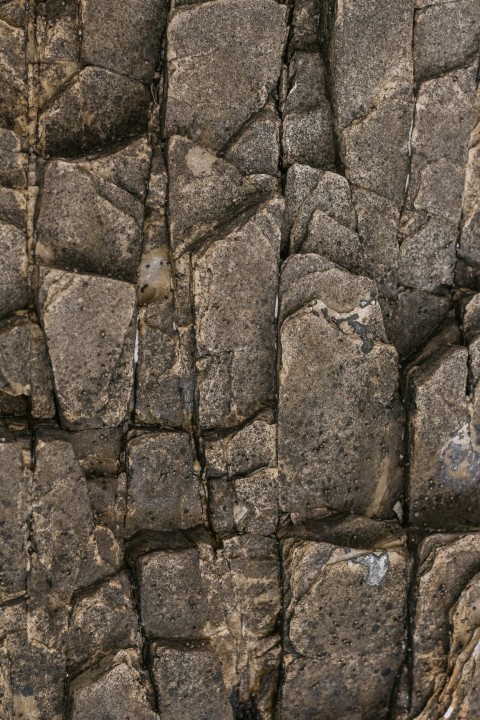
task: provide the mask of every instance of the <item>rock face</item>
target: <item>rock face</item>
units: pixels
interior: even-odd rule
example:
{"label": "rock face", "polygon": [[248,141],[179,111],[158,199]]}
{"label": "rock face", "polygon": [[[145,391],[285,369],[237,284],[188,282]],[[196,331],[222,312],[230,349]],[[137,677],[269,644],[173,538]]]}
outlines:
{"label": "rock face", "polygon": [[480,710],[480,130],[479,99],[480,3],[472,0],[0,0],[0,719],[14,720],[479,720]]}

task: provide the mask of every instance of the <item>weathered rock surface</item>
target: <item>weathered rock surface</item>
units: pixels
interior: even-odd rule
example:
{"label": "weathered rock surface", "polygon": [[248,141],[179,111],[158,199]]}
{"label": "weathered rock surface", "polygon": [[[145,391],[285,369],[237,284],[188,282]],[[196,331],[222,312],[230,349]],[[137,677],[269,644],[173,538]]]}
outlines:
{"label": "weathered rock surface", "polygon": [[[42,274],[38,303],[53,373],[56,391],[63,423],[68,429],[84,429],[89,427],[114,426],[121,424],[127,414],[132,390],[135,306],[135,292],[133,286],[126,283],[97,276],[83,275],[56,270],[45,269]],[[91,333],[92,323],[96,330]]]}
{"label": "weathered rock surface", "polygon": [[250,417],[273,399],[275,382],[274,376],[275,316],[283,202],[279,199],[274,199],[261,208],[242,226],[210,245],[195,263],[193,282],[199,403],[199,420],[203,428],[226,427],[234,425]]}
{"label": "weathered rock surface", "polygon": [[474,0],[42,0],[0,0],[0,720],[477,720],[480,716],[480,509],[480,125],[478,75],[480,7]]}
{"label": "weathered rock surface", "polygon": [[129,477],[127,511],[125,522],[126,535],[132,535],[143,530],[167,531],[191,528],[201,523],[202,517],[199,480],[198,475],[199,465],[195,458],[191,438],[185,433],[148,433],[131,439],[127,446]]}
{"label": "weathered rock surface", "polygon": [[287,512],[311,513],[354,512],[379,517],[389,516],[400,494],[400,471],[399,466],[402,415],[397,394],[398,373],[396,352],[387,342],[374,286],[368,279],[348,274],[313,254],[291,257],[283,266],[281,290],[281,354],[278,429],[278,446],[280,481],[280,507]]}
{"label": "weathered rock surface", "polygon": [[385,716],[396,674],[403,659],[406,622],[406,595],[408,579],[408,560],[403,547],[361,549],[345,548],[321,542],[287,540],[283,547],[286,575],[285,641],[286,651],[284,662],[285,681],[281,701],[281,720],[299,717],[316,718],[320,707],[324,718],[376,718]]}
{"label": "weathered rock surface", "polygon": [[213,0],[207,3],[179,8],[171,17],[167,27],[168,67],[169,79],[166,105],[165,128],[167,135],[182,134],[208,148],[218,150],[230,140],[254,114],[262,108],[278,82],[284,45],[286,38],[286,7],[271,0]]}

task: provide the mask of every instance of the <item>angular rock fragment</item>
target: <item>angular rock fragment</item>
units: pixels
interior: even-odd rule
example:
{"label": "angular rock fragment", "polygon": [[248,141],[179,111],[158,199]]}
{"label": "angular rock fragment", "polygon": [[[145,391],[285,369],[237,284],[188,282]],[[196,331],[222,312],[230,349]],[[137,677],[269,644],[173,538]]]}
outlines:
{"label": "angular rock fragment", "polygon": [[39,65],[39,80],[38,97],[40,108],[57,93],[62,87],[71,80],[78,69],[78,65],[82,38],[81,29],[80,4],[77,0],[65,0],[65,2],[57,3],[50,2],[42,3],[36,8],[35,27],[35,35],[36,55]]}
{"label": "angular rock fragment", "polygon": [[172,247],[176,256],[194,247],[200,239],[209,237],[213,232],[232,219],[247,207],[259,202],[276,187],[271,178],[259,177],[244,178],[234,166],[217,157],[211,152],[182,137],[172,137],[169,143],[168,163],[170,177],[169,194],[170,229]]}
{"label": "angular rock fragment", "polygon": [[395,296],[397,291],[397,276],[399,251],[398,244],[398,226],[400,215],[398,208],[390,201],[383,196],[353,186],[352,194],[357,220],[357,227],[362,250],[361,257],[362,274],[376,281],[380,297],[391,298]]}
{"label": "angular rock fragment", "polygon": [[296,162],[324,169],[333,169],[335,164],[333,141],[333,128],[330,104],[325,93],[324,64],[319,53],[296,52],[293,56],[288,69],[288,91],[284,104],[283,142],[284,164],[286,168]]}
{"label": "angular rock fragment", "polygon": [[451,298],[447,295],[435,295],[426,291],[405,289],[398,293],[396,301],[381,303],[388,337],[395,346],[400,355],[406,357],[417,349],[435,332],[437,327],[447,318],[451,308]]}
{"label": "angular rock fragment", "polygon": [[[36,253],[39,262],[73,271],[92,272],[131,281],[135,279],[141,248],[141,229],[142,207],[124,192],[113,186],[108,187],[74,166],[60,161],[53,164],[47,170],[38,225]],[[85,203],[89,208],[89,213],[85,215]]]}
{"label": "angular rock fragment", "polygon": [[26,307],[28,300],[27,275],[27,248],[25,232],[11,224],[0,221],[0,256],[2,260],[0,267],[0,316],[5,316],[15,311]]}
{"label": "angular rock fragment", "polygon": [[283,48],[286,40],[286,7],[271,0],[213,0],[200,5],[181,7],[170,16],[167,29],[168,65],[168,83],[165,125],[166,135],[183,134],[205,147],[218,150],[234,136],[249,118],[264,106],[269,96],[275,89],[280,73]]}
{"label": "angular rock fragment", "polygon": [[440,75],[454,68],[459,66],[477,53],[480,43],[480,35],[479,31],[480,15],[478,4],[473,0],[455,0],[454,2],[440,3],[430,3],[415,14],[414,47],[415,76],[419,79],[426,79]]}
{"label": "angular rock fragment", "polygon": [[157,551],[142,557],[138,560],[141,604],[141,618],[145,631],[149,637],[168,639],[180,638],[185,640],[205,637],[205,625],[208,619],[207,588],[200,569],[200,553],[196,546],[188,549]]}
{"label": "angular rock fragment", "polygon": [[25,416],[30,412],[34,419],[49,419],[55,416],[51,371],[46,352],[45,342],[41,329],[23,314],[18,314],[0,324],[0,365],[1,369],[0,386],[0,413],[6,415]]}
{"label": "angular rock fragment", "polygon": [[[89,66],[80,71],[74,83],[67,86],[39,116],[39,148],[41,153],[45,155],[53,154],[71,156],[80,154],[104,144],[142,133],[146,130],[150,97],[147,87],[140,82],[102,68]],[[89,117],[89,122],[85,124],[84,118]]]}
{"label": "angular rock fragment", "polygon": [[262,207],[242,226],[215,242],[195,261],[193,286],[194,296],[200,425],[204,428],[227,427],[237,424],[251,416],[273,399],[274,389],[275,333],[275,301],[278,283],[278,268],[283,210],[282,199],[274,199]]}
{"label": "angular rock fragment", "polygon": [[278,504],[277,471],[273,468],[256,471],[250,475],[232,480],[214,479],[209,484],[211,520],[214,531],[221,535],[247,532],[256,535],[272,535],[276,530],[278,519]]}
{"label": "angular rock fragment", "polygon": [[75,592],[96,582],[118,570],[121,563],[119,549],[112,532],[104,526],[94,524],[86,482],[69,442],[46,438],[36,441],[36,464],[33,481],[32,502],[31,538],[33,551],[30,557],[30,571],[27,584],[29,596],[29,636],[32,642],[36,642],[60,652],[64,647],[68,632],[70,607]]}
{"label": "angular rock fragment", "polygon": [[476,441],[471,429],[468,402],[466,395],[468,364],[468,352],[466,348],[454,346],[446,350],[438,352],[419,368],[414,368],[411,372],[412,407],[409,423],[410,452],[409,473],[409,501],[410,523],[419,526],[426,526],[444,530],[467,524],[478,525],[480,521],[480,489],[478,485],[480,474],[480,456],[476,449]]}
{"label": "angular rock fragment", "polygon": [[198,720],[234,720],[233,710],[223,681],[220,663],[214,651],[206,644],[198,648],[179,648],[156,646],[153,664],[153,672],[158,690],[162,720],[190,720],[193,716]]}
{"label": "angular rock fragment", "polygon": [[400,492],[399,460],[402,431],[402,416],[397,391],[398,375],[396,351],[387,342],[373,283],[365,278],[350,275],[315,255],[292,256],[285,264],[282,272],[280,317],[281,321],[281,352],[278,433],[280,504],[281,510],[307,515],[318,512],[354,512],[377,517],[389,517]]}
{"label": "angular rock fragment", "polygon": [[86,477],[99,476],[113,476],[117,474],[119,469],[122,440],[122,433],[121,428],[105,428],[100,430],[96,429],[68,433],[68,439],[72,446],[81,468]]}
{"label": "angular rock fragment", "polygon": [[276,465],[276,426],[270,422],[268,414],[259,417],[236,432],[222,438],[205,441],[205,452],[208,477],[231,477],[250,473],[260,468]]}
{"label": "angular rock fragment", "polygon": [[[476,627],[477,609],[470,620],[465,616],[462,623],[457,622],[467,596],[461,592],[470,593],[469,584],[480,570],[479,556],[480,540],[478,533],[458,535],[436,535],[426,538],[419,546],[419,565],[415,592],[417,600],[413,621],[413,652],[411,713],[414,718],[431,699],[434,709],[439,709],[436,700],[444,687],[448,687],[448,674],[453,671],[457,658],[460,662],[451,678],[450,692],[446,694],[445,714],[451,702],[453,707],[449,717],[471,719],[476,715],[458,711],[459,690],[464,695],[465,699],[464,711],[472,701],[474,709],[477,695],[474,690],[468,699],[468,672],[462,679],[461,666],[470,662],[470,667],[475,672],[467,640],[464,653],[459,653],[462,637],[469,636],[471,623]],[[426,711],[418,717],[422,720],[436,720],[443,715]]]}
{"label": "angular rock fragment", "polygon": [[26,591],[27,567],[28,560],[27,546],[30,482],[31,484],[29,437],[14,437],[6,439],[2,436],[0,446],[0,514],[2,518],[0,526],[0,603],[9,602],[24,595]]}
{"label": "angular rock fragment", "polygon": [[[91,272],[132,282],[136,279],[142,248],[143,204],[121,186],[129,184],[126,176],[122,184],[122,168],[117,166],[112,157],[112,168],[101,167],[101,163],[70,163],[63,161],[54,161],[48,164],[45,172],[39,214],[36,229],[36,245],[35,250],[37,262],[71,271]],[[144,158],[139,153],[136,164],[132,157],[125,163],[125,173],[144,173],[143,184],[139,189],[144,192],[148,167],[148,149],[144,147]],[[124,158],[119,157],[119,165]]]}
{"label": "angular rock fragment", "polygon": [[[409,135],[413,112],[413,69],[412,46],[413,8],[410,0],[389,0],[377,6],[361,1],[342,3],[332,17],[327,13],[328,3],[323,3],[325,11],[321,18],[321,36],[327,44],[334,122],[337,129],[340,152],[347,179],[363,193],[363,197],[354,196],[354,204],[362,221],[359,229],[366,255],[362,273],[378,281],[380,296],[392,297],[395,290],[395,275],[398,263],[397,233],[398,229],[398,214],[392,223],[389,218],[402,208],[409,163]],[[382,202],[388,206],[385,221],[379,206]]]}
{"label": "angular rock fragment", "polygon": [[100,717],[107,719],[126,720],[133,718],[137,720],[158,720],[158,715],[153,709],[145,688],[146,680],[138,669],[139,661],[137,653],[121,651],[111,660],[111,664],[106,662],[98,668],[86,672],[75,679],[71,686],[71,720],[96,720]]}
{"label": "angular rock fragment", "polygon": [[[438,291],[439,286],[453,284],[455,253],[462,203],[466,162],[471,130],[474,122],[475,68],[469,67],[453,71],[442,77],[424,82],[419,90],[415,120],[412,137],[412,159],[411,174],[401,228],[404,239],[400,251],[400,263],[399,282],[418,290]],[[415,268],[411,265],[415,257]]]}
{"label": "angular rock fragment", "polygon": [[163,0],[149,0],[149,2],[134,0],[129,0],[118,5],[114,0],[105,0],[99,3],[94,0],[85,0],[82,4],[82,59],[86,64],[100,66],[125,75],[129,77],[147,82],[151,81],[158,62],[162,35],[168,8],[167,3]]}
{"label": "angular rock fragment", "polygon": [[260,174],[276,175],[278,173],[280,136],[280,119],[274,107],[267,105],[261,112],[254,116],[251,120],[233,141],[227,150],[224,156],[227,161],[234,164],[243,175]]}
{"label": "angular rock fragment", "polygon": [[2,50],[2,69],[0,85],[0,127],[12,130],[21,135],[26,134],[27,116],[27,71],[25,53],[26,34],[24,24],[26,19],[20,15],[16,22],[0,16],[0,34]]}
{"label": "angular rock fragment", "polygon": [[348,179],[352,184],[384,197],[399,209],[403,200],[406,177],[408,172],[409,134],[412,117],[412,104],[410,100],[392,98],[379,103],[378,107],[374,106],[363,118],[355,121],[343,131],[345,172]]}
{"label": "angular rock fragment", "polygon": [[125,648],[140,648],[140,634],[129,581],[125,573],[120,574],[104,582],[99,588],[77,600],[72,611],[68,635],[67,652],[69,666],[75,666],[86,664],[92,665],[109,652]]}
{"label": "angular rock fragment", "polygon": [[287,222],[290,229],[290,252],[316,253],[357,273],[362,265],[363,249],[360,239],[356,233],[356,223],[350,190],[348,183],[342,176],[329,172],[323,172],[306,165],[294,164],[288,171],[286,189],[286,208]]}
{"label": "angular rock fragment", "polygon": [[200,501],[200,490],[198,473],[199,467],[195,457],[191,438],[185,433],[149,433],[132,438],[129,442],[127,451],[129,478],[127,512],[125,522],[126,535],[130,536],[142,530],[171,531],[194,527],[202,523],[202,513]]}
{"label": "angular rock fragment", "polygon": [[83,429],[107,426],[116,426],[122,423],[128,411],[133,381],[133,359],[135,322],[135,291],[133,286],[116,280],[55,270],[43,269],[38,302],[54,377],[55,386],[62,422],[67,429]]}
{"label": "angular rock fragment", "polygon": [[401,544],[361,549],[337,546],[322,542],[286,540],[283,547],[286,577],[286,596],[284,682],[281,699],[281,719],[316,718],[320,707],[324,720],[385,717],[396,675],[404,656],[409,565],[408,557]]}

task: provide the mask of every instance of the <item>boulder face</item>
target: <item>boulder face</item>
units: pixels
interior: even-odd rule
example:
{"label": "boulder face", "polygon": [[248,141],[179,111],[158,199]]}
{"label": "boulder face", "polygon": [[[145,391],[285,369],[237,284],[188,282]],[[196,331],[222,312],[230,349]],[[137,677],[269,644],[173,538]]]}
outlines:
{"label": "boulder face", "polygon": [[478,720],[480,713],[480,127],[478,84],[480,2],[473,0],[0,0],[0,693],[0,720]]}

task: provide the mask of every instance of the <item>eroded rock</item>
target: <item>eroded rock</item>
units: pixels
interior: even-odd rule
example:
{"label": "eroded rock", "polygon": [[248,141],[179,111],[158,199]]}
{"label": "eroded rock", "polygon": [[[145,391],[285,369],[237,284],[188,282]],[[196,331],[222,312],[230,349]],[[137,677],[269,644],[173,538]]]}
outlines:
{"label": "eroded rock", "polygon": [[49,355],[52,365],[56,392],[63,423],[67,429],[82,429],[106,426],[116,426],[122,423],[128,411],[133,381],[133,356],[135,335],[135,291],[133,286],[120,281],[94,276],[45,269],[42,273],[38,302]]}
{"label": "eroded rock", "polygon": [[213,0],[207,3],[179,8],[170,16],[167,33],[169,84],[167,94],[165,128],[167,135],[182,134],[208,148],[218,150],[232,138],[249,118],[263,107],[278,81],[284,44],[286,40],[286,7],[271,0]]}
{"label": "eroded rock", "polygon": [[143,530],[168,531],[191,528],[200,524],[202,520],[202,512],[200,500],[199,465],[196,460],[191,438],[185,433],[148,433],[131,439],[128,444],[128,450],[129,492],[125,527],[127,535],[132,535]]}
{"label": "eroded rock", "polygon": [[401,545],[388,549],[378,548],[354,549],[321,542],[286,540],[283,546],[286,574],[286,614],[285,618],[286,654],[284,661],[285,680],[281,700],[281,720],[289,720],[297,717],[318,718],[318,708],[322,708],[322,715],[327,720],[335,718],[376,718],[385,716],[396,675],[404,656],[409,565],[407,554]]}
{"label": "eroded rock", "polygon": [[402,429],[402,416],[397,393],[398,372],[396,351],[387,342],[374,285],[367,279],[349,274],[313,255],[291,257],[283,267],[281,290],[281,354],[278,435],[280,506],[284,511],[308,514],[322,509],[325,514],[333,512],[354,512],[377,517],[389,516],[400,492],[399,460]]}

